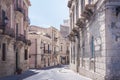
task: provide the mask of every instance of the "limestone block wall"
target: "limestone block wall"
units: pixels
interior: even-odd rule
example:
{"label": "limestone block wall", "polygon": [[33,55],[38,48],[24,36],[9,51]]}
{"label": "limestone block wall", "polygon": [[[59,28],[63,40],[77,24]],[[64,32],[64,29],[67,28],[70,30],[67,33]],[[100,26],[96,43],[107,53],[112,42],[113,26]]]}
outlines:
{"label": "limestone block wall", "polygon": [[[1,46],[0,51],[0,77],[6,76],[14,74],[15,70],[15,55],[13,47],[13,42],[11,41],[10,40],[9,45],[5,39],[1,44],[0,48]],[[2,44],[5,43],[6,45],[6,60],[4,61],[2,61]]]}
{"label": "limestone block wall", "polygon": [[106,5],[107,10],[106,11],[106,30],[105,28],[106,32],[106,70],[107,68],[106,73],[106,80],[119,80],[120,78],[120,13],[117,14],[116,8],[120,6],[120,1],[115,2],[115,1],[113,2],[108,2]]}
{"label": "limestone block wall", "polygon": [[7,74],[8,75],[13,75],[15,71],[15,52],[13,46],[14,48],[13,42],[11,41],[8,46],[7,49],[7,72],[6,70]]}
{"label": "limestone block wall", "polygon": [[[28,65],[29,66],[29,61],[28,61],[28,58],[27,58],[27,60],[25,60],[25,46],[24,46],[19,50],[19,66],[23,71],[26,71],[27,69],[29,69]],[[28,56],[27,57],[28,57]]]}
{"label": "limestone block wall", "polygon": [[[86,26],[83,31],[83,34],[85,34],[81,36],[83,41],[80,42],[82,42],[81,44],[81,48],[82,58],[79,60],[81,60],[80,63],[81,61],[80,66],[81,64],[80,69],[80,74],[87,76],[93,79],[94,80],[103,80],[106,74],[106,45],[105,41],[106,43],[105,28],[105,11],[101,11],[101,12],[95,14],[95,16],[93,16],[93,17]],[[94,44],[93,50],[93,54],[92,52],[92,48],[91,50],[92,46],[91,45],[92,39],[93,36],[93,46]]]}

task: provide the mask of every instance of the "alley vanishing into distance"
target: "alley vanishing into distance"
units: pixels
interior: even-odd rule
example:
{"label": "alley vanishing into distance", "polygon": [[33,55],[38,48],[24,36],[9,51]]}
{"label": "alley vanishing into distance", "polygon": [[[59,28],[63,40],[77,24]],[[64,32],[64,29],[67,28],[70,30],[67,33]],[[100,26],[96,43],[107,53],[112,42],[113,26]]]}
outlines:
{"label": "alley vanishing into distance", "polygon": [[[0,0],[0,80],[91,80],[89,79],[96,80],[120,80],[120,0],[4,0]],[[63,18],[61,17],[65,15],[67,9],[68,15],[68,18]],[[41,25],[39,25],[30,22],[36,22]],[[45,24],[41,24],[42,21],[45,21]],[[57,23],[60,26],[53,26]],[[57,17],[62,18],[62,21],[59,19]],[[65,6],[68,8],[64,10]],[[40,15],[44,13],[46,15]],[[46,21],[49,21],[48,25]],[[61,4],[66,3],[65,5]],[[41,2],[45,1],[45,3]],[[35,7],[34,9],[31,7]],[[57,15],[56,13],[60,13]]]}
{"label": "alley vanishing into distance", "polygon": [[63,66],[56,66],[47,68],[39,69],[31,69],[23,73],[23,74],[11,76],[0,78],[0,80],[91,80],[91,79],[81,76],[78,74],[69,69],[69,66],[67,65]]}

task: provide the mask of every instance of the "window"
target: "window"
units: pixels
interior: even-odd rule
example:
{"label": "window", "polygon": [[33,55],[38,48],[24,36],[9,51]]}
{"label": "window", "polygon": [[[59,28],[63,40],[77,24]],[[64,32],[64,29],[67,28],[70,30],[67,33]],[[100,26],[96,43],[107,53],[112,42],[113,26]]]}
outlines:
{"label": "window", "polygon": [[18,36],[18,22],[16,25],[16,36]]}
{"label": "window", "polygon": [[92,35],[91,44],[91,58],[95,57],[94,56],[94,37]]}
{"label": "window", "polygon": [[28,58],[28,53],[27,49],[25,49],[24,58],[26,61]]}
{"label": "window", "polygon": [[76,3],[76,21],[78,19],[79,15],[79,0],[77,0]]}
{"label": "window", "polygon": [[71,49],[71,64],[72,62],[72,57],[73,59],[72,52],[72,46]]}
{"label": "window", "polygon": [[85,0],[81,0],[81,12],[83,12],[85,5]]}
{"label": "window", "polygon": [[62,50],[62,44],[61,46],[61,52]]}
{"label": "window", "polygon": [[70,16],[70,30],[72,30],[72,13]]}
{"label": "window", "polygon": [[27,31],[25,29],[24,32],[25,38],[27,34]]}
{"label": "window", "polygon": [[72,18],[73,22],[72,20],[72,29],[74,27],[75,15],[75,9],[74,8],[76,7],[73,7],[73,11]]}
{"label": "window", "polygon": [[2,45],[2,61],[5,61],[6,59],[6,44],[4,42]]}
{"label": "window", "polygon": [[91,0],[89,0],[89,4],[91,4]]}
{"label": "window", "polygon": [[18,0],[16,0],[16,6],[18,9]]}
{"label": "window", "polygon": [[5,12],[6,11],[2,10],[2,24],[5,25]]}
{"label": "window", "polygon": [[82,31],[82,57],[84,58],[86,54],[85,53],[85,31]]}
{"label": "window", "polygon": [[56,54],[56,47],[54,47],[54,54]]}
{"label": "window", "polygon": [[48,53],[50,53],[49,44],[48,45]]}
{"label": "window", "polygon": [[73,52],[74,56],[73,54],[74,61],[74,65],[75,63],[75,53],[76,53],[75,49],[75,45],[73,46],[73,50],[74,54]]}
{"label": "window", "polygon": [[45,43],[44,45],[44,54],[45,52]]}

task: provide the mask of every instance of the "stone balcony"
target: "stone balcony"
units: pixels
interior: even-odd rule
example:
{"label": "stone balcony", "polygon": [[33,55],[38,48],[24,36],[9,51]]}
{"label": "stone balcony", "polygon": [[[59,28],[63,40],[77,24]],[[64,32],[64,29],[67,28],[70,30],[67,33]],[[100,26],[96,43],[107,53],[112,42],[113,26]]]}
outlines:
{"label": "stone balcony", "polygon": [[71,30],[75,33],[74,34],[79,32],[79,27],[75,27]]}
{"label": "stone balcony", "polygon": [[84,11],[82,12],[81,16],[85,18],[83,19],[89,20],[94,13],[95,8],[94,10],[95,6],[94,4],[86,4],[85,7]]}
{"label": "stone balcony", "polygon": [[13,38],[15,37],[15,33],[14,29],[7,26],[1,25],[0,26],[0,31],[2,35],[6,35]]}
{"label": "stone balcony", "polygon": [[72,5],[72,1],[74,0],[69,0],[67,5],[70,9]]}
{"label": "stone balcony", "polygon": [[44,53],[47,54],[51,54],[52,51],[50,50],[45,50]]}
{"label": "stone balcony", "polygon": [[29,17],[24,15],[24,21],[28,24],[30,24],[30,18]]}
{"label": "stone balcony", "polygon": [[16,16],[17,17],[24,17],[24,9],[22,7],[18,6],[18,8],[17,6],[15,10]]}
{"label": "stone balcony", "polygon": [[16,36],[16,40],[19,41],[25,42],[25,36],[21,34],[20,34]]}
{"label": "stone balcony", "polygon": [[76,21],[76,25],[80,28],[83,28],[85,24],[85,19],[83,18],[78,18],[77,23]]}
{"label": "stone balcony", "polygon": [[25,44],[29,46],[32,44],[31,41],[32,40],[25,39]]}
{"label": "stone balcony", "polygon": [[73,42],[75,42],[75,35],[73,31],[71,31],[71,32],[68,36],[69,40]]}
{"label": "stone balcony", "polygon": [[16,40],[18,41],[22,41],[24,43],[29,46],[31,45],[31,41],[27,39],[26,39],[25,35],[21,34],[20,33],[17,37],[16,35]]}

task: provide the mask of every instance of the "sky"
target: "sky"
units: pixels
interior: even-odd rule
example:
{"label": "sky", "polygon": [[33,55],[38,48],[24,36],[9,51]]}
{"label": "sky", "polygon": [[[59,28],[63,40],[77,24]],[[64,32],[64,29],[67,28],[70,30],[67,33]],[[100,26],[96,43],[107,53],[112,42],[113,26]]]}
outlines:
{"label": "sky", "polygon": [[63,20],[66,19],[70,18],[69,17],[69,11],[67,5],[67,1],[69,0],[29,0],[31,1],[31,5],[29,9],[29,15],[31,23],[31,25],[41,26],[43,27],[47,27],[52,26],[57,28],[58,30],[59,28],[61,23],[62,24],[63,24]]}

